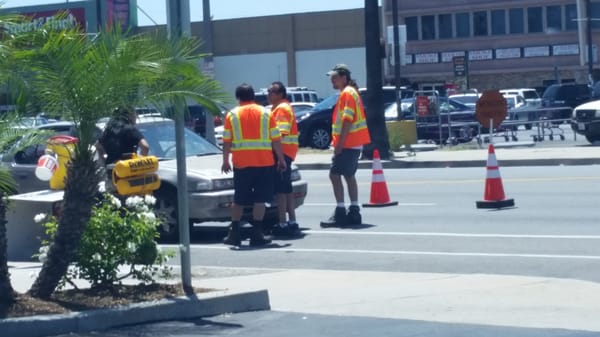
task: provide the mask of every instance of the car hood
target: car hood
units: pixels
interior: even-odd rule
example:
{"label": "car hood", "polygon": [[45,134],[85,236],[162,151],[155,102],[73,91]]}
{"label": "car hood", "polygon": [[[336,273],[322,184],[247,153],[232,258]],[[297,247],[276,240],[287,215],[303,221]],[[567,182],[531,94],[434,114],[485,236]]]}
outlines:
{"label": "car hood", "polygon": [[600,110],[600,100],[595,100],[597,101],[593,101],[582,104],[576,107],[576,109],[595,109]]}
{"label": "car hood", "polygon": [[[211,178],[220,179],[228,177],[232,177],[232,173],[225,174],[221,172],[222,158],[222,154],[214,154],[216,155],[196,156],[190,156],[186,158],[186,166],[187,176],[192,175],[210,179]],[[159,169],[162,173],[167,170],[172,172],[176,176],[177,168],[177,161],[173,158],[168,160],[161,160],[159,163]]]}
{"label": "car hood", "polygon": [[[226,174],[221,172],[222,158],[222,154],[214,154],[216,155],[196,156],[189,156],[186,160],[186,171],[188,176],[196,176],[209,179],[221,179],[234,177],[233,176],[232,172]],[[172,177],[176,176],[177,168],[177,163],[175,159],[168,160],[161,160],[159,163],[159,168],[161,179],[171,180],[172,178],[167,179],[167,177]],[[296,165],[292,164],[292,169],[297,169]]]}

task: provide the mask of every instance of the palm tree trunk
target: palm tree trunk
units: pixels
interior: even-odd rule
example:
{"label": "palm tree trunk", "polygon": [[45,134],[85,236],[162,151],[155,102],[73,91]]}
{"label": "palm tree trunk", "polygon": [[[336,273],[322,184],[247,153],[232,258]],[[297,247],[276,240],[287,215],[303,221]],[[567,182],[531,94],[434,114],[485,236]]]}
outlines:
{"label": "palm tree trunk", "polygon": [[58,223],[58,229],[53,242],[50,247],[46,260],[37,278],[29,292],[32,297],[47,298],[52,294],[67,271],[69,266],[73,262],[80,244],[82,235],[90,218],[92,208],[94,204],[99,180],[96,165],[91,158],[79,158],[75,157],[68,169],[63,205]]}
{"label": "palm tree trunk", "polygon": [[7,303],[13,301],[15,297],[15,293],[11,285],[10,276],[8,269],[7,249],[6,222],[6,215],[7,205],[4,193],[0,193],[0,303]]}

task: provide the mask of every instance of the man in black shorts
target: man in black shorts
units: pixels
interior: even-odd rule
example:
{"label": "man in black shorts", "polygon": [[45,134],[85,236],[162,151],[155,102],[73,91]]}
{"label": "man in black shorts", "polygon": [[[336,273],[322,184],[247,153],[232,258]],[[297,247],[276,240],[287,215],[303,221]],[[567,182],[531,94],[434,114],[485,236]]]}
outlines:
{"label": "man in black shorts", "polygon": [[[234,187],[234,201],[232,205],[232,220],[227,237],[223,240],[226,245],[241,246],[240,223],[244,206],[253,206],[252,223],[253,229],[250,239],[250,246],[260,246],[270,243],[271,239],[263,235],[263,220],[265,212],[265,203],[272,200],[274,193],[274,179],[275,163],[278,171],[286,170],[286,165],[281,144],[281,136],[273,116],[263,107],[254,102],[254,90],[249,84],[242,84],[236,88],[235,94],[240,104],[227,114],[224,125],[223,140],[223,162],[221,168],[222,172],[227,173],[231,171],[230,154],[233,165]],[[272,155],[275,151],[276,158]]]}

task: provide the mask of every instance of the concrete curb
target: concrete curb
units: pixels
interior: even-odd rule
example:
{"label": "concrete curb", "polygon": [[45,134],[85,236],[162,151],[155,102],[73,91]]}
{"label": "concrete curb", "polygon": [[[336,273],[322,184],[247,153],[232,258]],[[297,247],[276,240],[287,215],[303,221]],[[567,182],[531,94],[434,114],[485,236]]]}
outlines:
{"label": "concrete curb", "polygon": [[152,322],[214,316],[226,313],[230,313],[265,310],[270,310],[268,290],[258,290],[256,291],[232,293],[228,291],[217,291],[199,294],[195,297],[181,297],[153,302],[144,302],[118,308],[94,310],[57,315],[45,315],[17,318],[0,319],[0,329],[2,336],[21,337],[37,337],[73,333],[81,333],[104,330],[125,325],[131,325]]}
{"label": "concrete curb", "polygon": [[[446,161],[418,161],[393,159],[395,160],[383,160],[382,164],[384,168],[396,169],[409,168],[436,168],[459,167],[480,167],[485,168],[486,164],[486,160],[468,160]],[[499,160],[500,166],[555,166],[564,165],[568,166],[587,165],[596,165],[600,164],[600,158],[549,158],[547,159],[527,159]],[[331,163],[296,163],[297,167],[302,170],[329,170]],[[361,160],[359,163],[359,169],[372,169],[372,161],[368,160]]]}

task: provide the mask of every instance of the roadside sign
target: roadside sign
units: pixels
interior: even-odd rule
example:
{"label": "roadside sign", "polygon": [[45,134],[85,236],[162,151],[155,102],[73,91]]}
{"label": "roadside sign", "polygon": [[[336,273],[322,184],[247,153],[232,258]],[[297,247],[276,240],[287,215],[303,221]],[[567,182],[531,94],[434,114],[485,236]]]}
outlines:
{"label": "roadside sign", "polygon": [[416,97],[417,115],[420,116],[428,116],[429,114],[429,98],[426,96],[418,96]]}
{"label": "roadside sign", "polygon": [[496,128],[503,122],[507,115],[507,102],[503,95],[497,90],[486,90],[479,99],[476,104],[476,110],[475,115],[477,119],[483,127],[490,128],[490,120],[494,129]]}
{"label": "roadside sign", "polygon": [[455,77],[463,77],[467,76],[467,71],[468,73],[466,58],[465,56],[456,56],[452,58],[454,69],[454,73]]}

